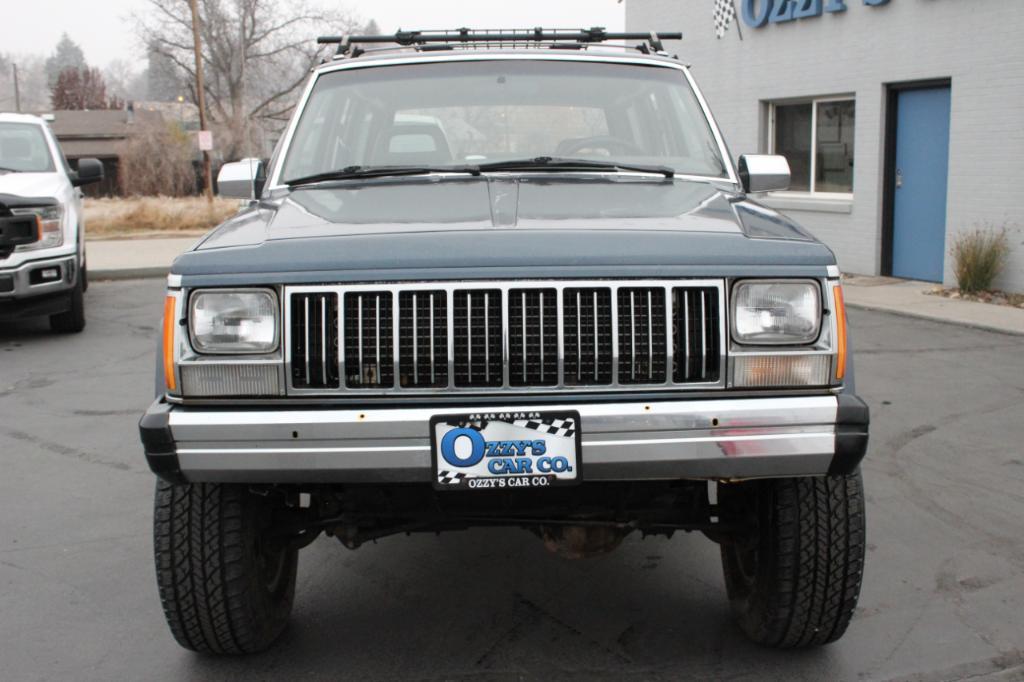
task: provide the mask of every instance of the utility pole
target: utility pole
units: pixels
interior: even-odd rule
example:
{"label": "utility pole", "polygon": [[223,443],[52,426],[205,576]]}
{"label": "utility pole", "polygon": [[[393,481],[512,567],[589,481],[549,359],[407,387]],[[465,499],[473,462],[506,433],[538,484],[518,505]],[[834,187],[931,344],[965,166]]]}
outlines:
{"label": "utility pole", "polygon": [[17,65],[12,63],[13,75],[13,81],[15,98],[16,108],[16,113],[21,113],[20,93],[19,86]]}
{"label": "utility pole", "polygon": [[[190,0],[194,46],[196,73],[197,102],[199,111],[200,127],[201,132],[207,130],[205,99],[202,64],[201,44],[199,22],[199,13],[197,7],[197,0]],[[203,158],[204,178],[205,190],[208,200],[212,203],[213,197],[210,156],[208,151],[204,149],[202,152]]]}

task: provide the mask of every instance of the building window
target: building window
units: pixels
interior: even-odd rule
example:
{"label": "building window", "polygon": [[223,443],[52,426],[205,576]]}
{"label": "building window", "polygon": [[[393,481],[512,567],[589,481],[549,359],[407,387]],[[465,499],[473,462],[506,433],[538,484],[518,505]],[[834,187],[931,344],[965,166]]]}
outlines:
{"label": "building window", "polygon": [[855,100],[830,98],[790,103],[774,103],[770,105],[772,153],[786,156],[791,170],[790,191],[817,193],[853,194]]}

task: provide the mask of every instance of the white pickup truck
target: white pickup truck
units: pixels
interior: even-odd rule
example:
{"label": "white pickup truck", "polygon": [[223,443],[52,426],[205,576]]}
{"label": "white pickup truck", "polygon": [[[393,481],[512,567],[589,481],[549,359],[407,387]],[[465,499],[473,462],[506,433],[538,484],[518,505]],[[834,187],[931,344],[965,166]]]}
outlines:
{"label": "white pickup truck", "polygon": [[80,159],[77,172],[70,169],[51,130],[44,119],[31,115],[0,113],[0,325],[31,317],[48,316],[51,328],[59,332],[80,332],[85,326],[83,293],[87,286],[81,185],[103,180],[103,166],[97,159]]}

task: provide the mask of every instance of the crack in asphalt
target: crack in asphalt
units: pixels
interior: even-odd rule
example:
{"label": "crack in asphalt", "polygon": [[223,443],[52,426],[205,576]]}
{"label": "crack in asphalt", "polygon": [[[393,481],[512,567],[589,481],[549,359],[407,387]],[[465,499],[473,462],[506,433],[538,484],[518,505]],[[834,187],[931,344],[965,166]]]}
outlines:
{"label": "crack in asphalt", "polygon": [[2,428],[0,434],[12,439],[37,446],[43,450],[63,457],[67,457],[121,471],[131,471],[132,467],[122,462],[107,460],[97,457],[90,453],[82,450],[44,439],[22,431]]}

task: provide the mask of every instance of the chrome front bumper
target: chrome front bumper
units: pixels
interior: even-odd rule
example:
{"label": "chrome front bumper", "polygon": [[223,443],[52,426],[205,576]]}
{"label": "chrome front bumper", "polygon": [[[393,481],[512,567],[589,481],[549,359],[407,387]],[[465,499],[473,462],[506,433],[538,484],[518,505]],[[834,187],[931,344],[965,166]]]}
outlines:
{"label": "chrome front bumper", "polygon": [[[5,285],[0,286],[0,300],[15,299],[47,295],[68,290],[74,285],[77,272],[75,265],[76,257],[72,255],[28,261],[14,268],[4,268],[0,263],[0,277]],[[30,276],[33,271],[56,267],[60,268],[60,279],[35,284],[31,283]]]}
{"label": "chrome front bumper", "polygon": [[438,413],[528,411],[572,409],[581,414],[583,480],[644,480],[694,478],[755,478],[848,473],[858,465],[866,450],[868,421],[867,407],[857,396],[844,394],[797,397],[521,405],[378,409],[225,409],[173,406],[157,400],[139,422],[148,462],[156,474],[175,481],[269,483],[429,483],[432,463],[428,425],[431,416]]}

